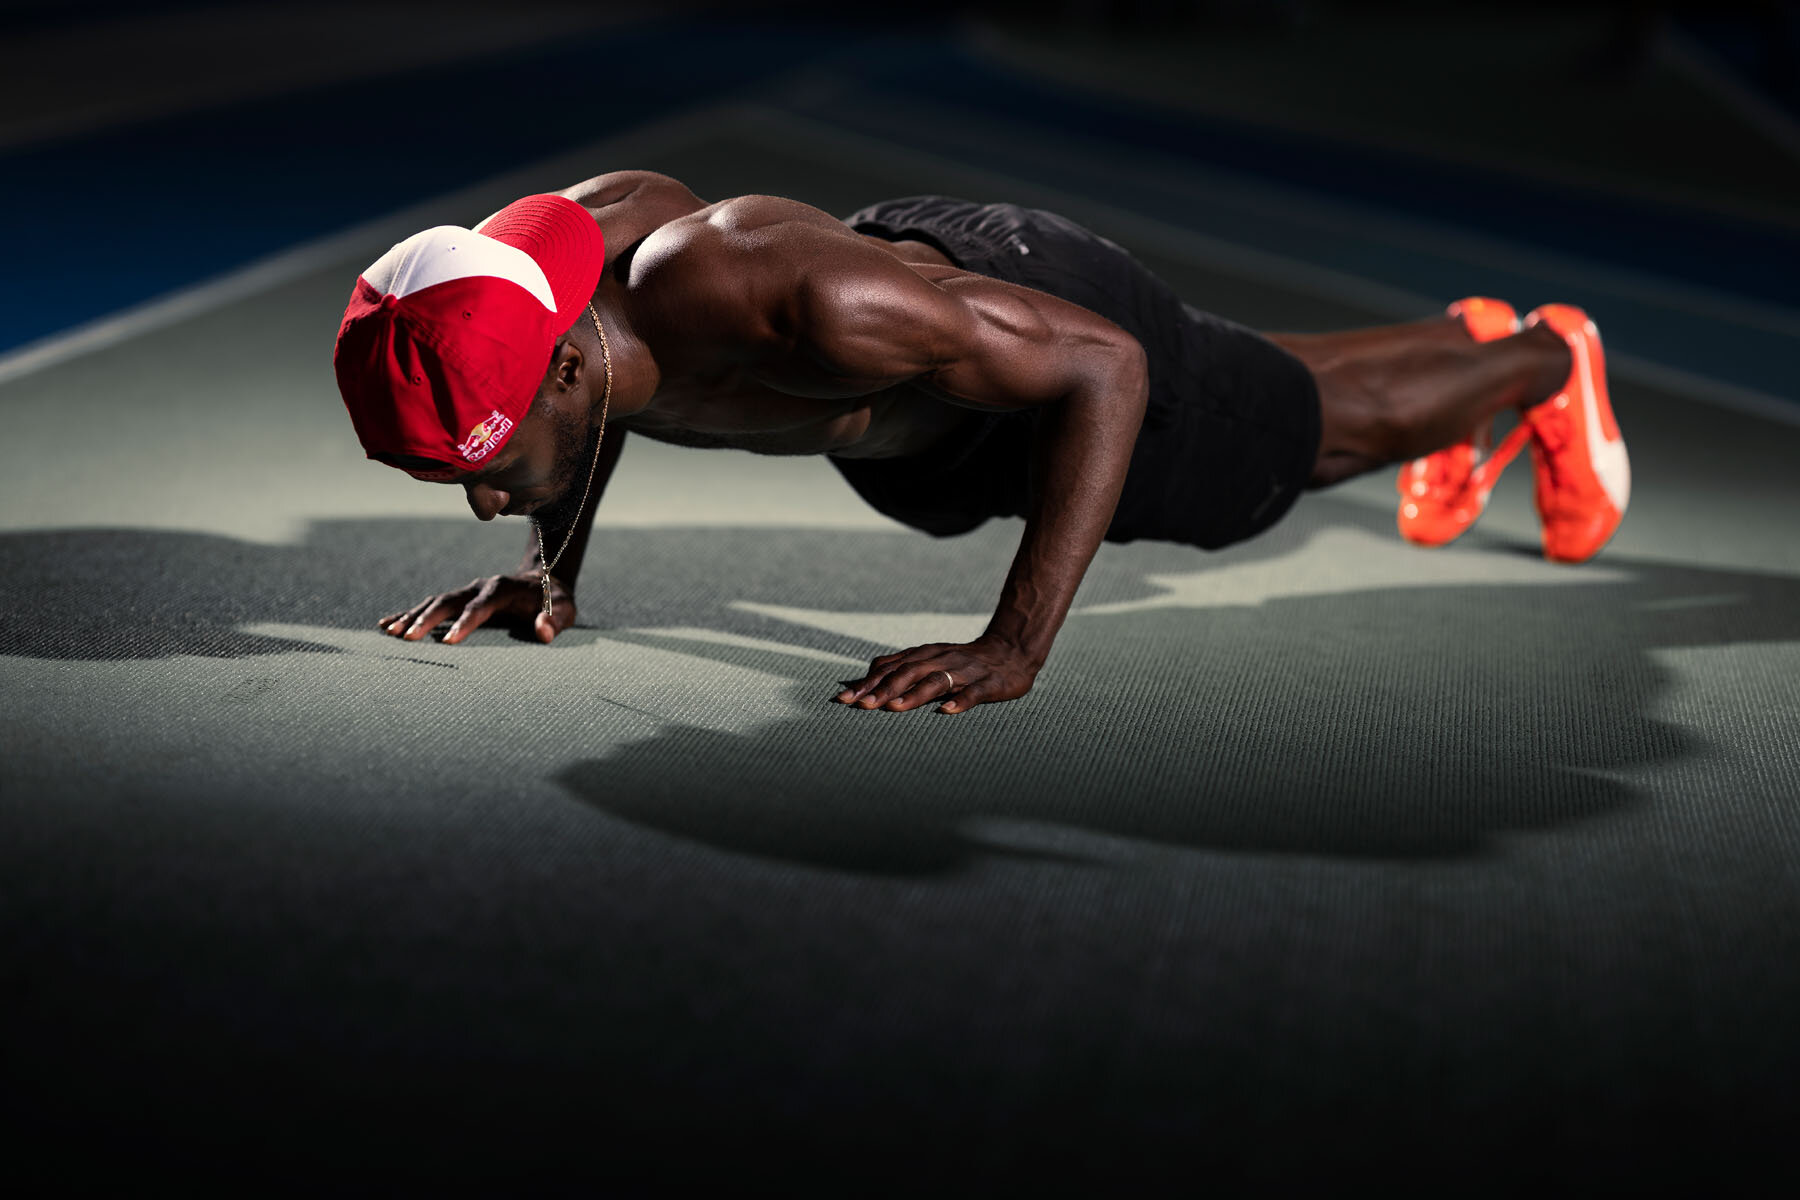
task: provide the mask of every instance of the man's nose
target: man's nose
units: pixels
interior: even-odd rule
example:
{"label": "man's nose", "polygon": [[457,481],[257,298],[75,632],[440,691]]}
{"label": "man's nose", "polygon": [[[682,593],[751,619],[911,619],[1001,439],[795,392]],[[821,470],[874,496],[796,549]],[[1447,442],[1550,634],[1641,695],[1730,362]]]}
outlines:
{"label": "man's nose", "polygon": [[484,483],[465,484],[468,503],[475,516],[482,521],[490,521],[501,512],[510,501],[510,494],[506,491],[498,489]]}

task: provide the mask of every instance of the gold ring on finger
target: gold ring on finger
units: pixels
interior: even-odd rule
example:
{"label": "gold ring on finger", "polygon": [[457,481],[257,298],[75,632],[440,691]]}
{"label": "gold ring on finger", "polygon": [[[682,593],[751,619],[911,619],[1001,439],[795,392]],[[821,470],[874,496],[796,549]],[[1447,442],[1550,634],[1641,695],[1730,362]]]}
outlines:
{"label": "gold ring on finger", "polygon": [[953,676],[948,670],[940,669],[939,673],[943,674],[948,682],[950,689],[954,690],[957,686]]}

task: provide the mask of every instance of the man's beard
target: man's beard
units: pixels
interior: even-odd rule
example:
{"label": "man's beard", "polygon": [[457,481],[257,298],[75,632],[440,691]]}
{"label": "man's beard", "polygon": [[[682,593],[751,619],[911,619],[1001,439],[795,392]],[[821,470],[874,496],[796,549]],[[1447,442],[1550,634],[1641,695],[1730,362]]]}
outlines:
{"label": "man's beard", "polygon": [[531,515],[545,531],[566,531],[580,514],[591,478],[589,473],[600,443],[602,431],[579,418],[558,415],[554,426],[556,453],[554,473],[557,488],[556,497],[538,509]]}

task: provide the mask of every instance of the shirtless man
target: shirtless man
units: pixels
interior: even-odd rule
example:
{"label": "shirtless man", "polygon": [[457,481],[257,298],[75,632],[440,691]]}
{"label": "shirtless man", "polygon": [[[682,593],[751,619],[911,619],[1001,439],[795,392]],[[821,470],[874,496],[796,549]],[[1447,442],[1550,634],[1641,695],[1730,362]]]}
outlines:
{"label": "shirtless man", "polygon": [[[1500,467],[1530,438],[1547,556],[1581,562],[1608,540],[1625,510],[1629,471],[1607,399],[1598,335],[1579,309],[1547,305],[1522,325],[1504,303],[1472,297],[1445,318],[1342,334],[1263,336],[1189,307],[1117,245],[1049,212],[925,196],[875,205],[844,220],[793,200],[751,195],[708,204],[665,175],[626,170],[511,204],[472,231],[444,225],[402,241],[358,277],[333,355],[340,389],[367,454],[426,480],[461,485],[476,516],[532,515],[538,526],[519,571],[481,578],[382,619],[388,634],[416,641],[448,622],[442,641],[455,645],[488,620],[529,621],[545,643],[576,621],[574,590],[596,506],[628,432],[673,443],[775,454],[825,454],[864,498],[901,522],[942,537],[1002,514],[1025,518],[1022,539],[987,630],[972,643],[922,645],[882,656],[836,699],[867,709],[907,710],[935,702],[947,714],[1024,695],[1033,685],[1100,541],[1148,537],[1214,548],[1255,535],[1287,512],[1299,492],[1400,462],[1401,532],[1420,544],[1442,544],[1474,522]],[[1484,457],[1492,417],[1513,407],[1523,419],[1499,450]]]}

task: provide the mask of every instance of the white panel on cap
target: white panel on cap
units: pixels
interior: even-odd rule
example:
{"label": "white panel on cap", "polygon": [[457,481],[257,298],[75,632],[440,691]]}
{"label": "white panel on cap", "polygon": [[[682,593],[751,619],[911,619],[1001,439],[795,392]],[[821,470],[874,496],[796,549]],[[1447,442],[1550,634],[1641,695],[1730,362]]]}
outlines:
{"label": "white panel on cap", "polygon": [[491,276],[510,280],[528,291],[553,313],[557,309],[549,282],[537,262],[521,249],[464,228],[446,225],[424,230],[394,245],[362,273],[362,277],[381,293],[402,297],[446,281],[476,276]]}

